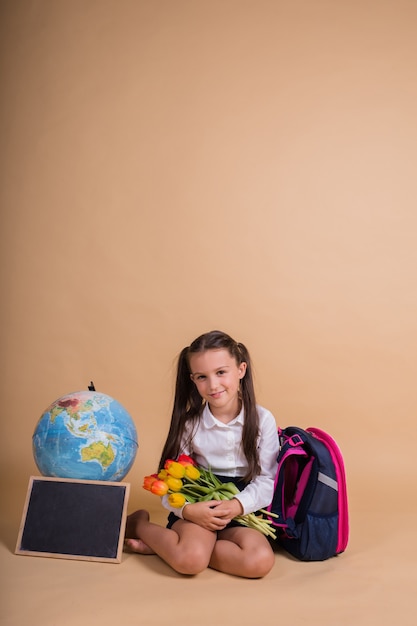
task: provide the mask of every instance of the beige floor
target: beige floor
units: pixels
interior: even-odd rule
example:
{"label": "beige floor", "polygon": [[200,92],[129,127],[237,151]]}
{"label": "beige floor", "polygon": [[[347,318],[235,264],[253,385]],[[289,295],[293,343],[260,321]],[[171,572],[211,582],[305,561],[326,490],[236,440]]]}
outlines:
{"label": "beige floor", "polygon": [[[274,570],[264,579],[251,581],[239,579],[208,570],[193,579],[178,575],[156,557],[124,554],[122,564],[112,564],[17,555],[14,552],[21,515],[20,499],[23,504],[24,491],[15,496],[7,514],[2,513],[0,554],[1,580],[1,626],[21,626],[130,625],[143,624],[147,626],[179,623],[194,626],[212,626],[269,624],[361,626],[370,624],[412,626],[416,624],[414,602],[417,590],[417,513],[395,516],[390,512],[362,510],[360,504],[351,503],[351,534],[349,546],[344,555],[319,563],[304,563],[293,560],[284,554],[277,554]],[[153,521],[164,521],[164,512],[156,509],[152,514]]]}

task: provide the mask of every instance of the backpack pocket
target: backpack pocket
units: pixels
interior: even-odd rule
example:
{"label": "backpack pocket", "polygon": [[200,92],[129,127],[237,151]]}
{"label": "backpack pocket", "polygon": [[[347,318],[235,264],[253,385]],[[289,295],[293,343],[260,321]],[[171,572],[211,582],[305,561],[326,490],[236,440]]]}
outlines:
{"label": "backpack pocket", "polygon": [[338,513],[324,516],[315,514],[310,512],[306,516],[302,524],[295,525],[291,530],[291,523],[285,534],[278,539],[278,543],[291,554],[300,560],[311,561],[318,561],[325,560],[335,555],[338,541]]}

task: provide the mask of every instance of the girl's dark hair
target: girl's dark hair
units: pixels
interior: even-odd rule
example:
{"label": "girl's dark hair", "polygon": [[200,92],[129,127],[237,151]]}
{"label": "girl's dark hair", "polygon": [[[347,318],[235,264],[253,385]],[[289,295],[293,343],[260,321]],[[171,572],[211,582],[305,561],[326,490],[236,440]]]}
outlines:
{"label": "girl's dark hair", "polygon": [[259,419],[256,406],[252,368],[249,352],[243,344],[237,342],[224,332],[218,331],[211,331],[200,336],[192,342],[190,346],[183,349],[178,357],[174,404],[169,431],[162,453],[159,468],[162,468],[167,459],[174,459],[181,453],[180,445],[187,423],[197,423],[204,407],[204,403],[191,377],[189,362],[190,355],[211,350],[226,349],[235,360],[238,366],[244,361],[247,365],[245,374],[241,381],[241,395],[244,411],[244,423],[242,435],[242,447],[248,463],[248,470],[244,480],[248,482],[260,473],[259,456],[257,446],[259,430]]}

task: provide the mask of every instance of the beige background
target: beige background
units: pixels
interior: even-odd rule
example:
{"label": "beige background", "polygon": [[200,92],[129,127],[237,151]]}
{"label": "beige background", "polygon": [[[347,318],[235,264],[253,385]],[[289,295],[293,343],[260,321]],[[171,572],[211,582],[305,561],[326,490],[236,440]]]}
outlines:
{"label": "beige background", "polygon": [[[278,621],[278,615],[294,624],[368,624],[371,616],[383,624],[414,624],[411,603],[417,580],[415,472],[417,385],[416,199],[417,121],[417,2],[413,0],[1,0],[1,315],[2,357],[1,396],[2,561],[2,625],[91,623],[162,624],[178,616],[195,625]],[[176,354],[198,334],[214,328],[225,330],[249,347],[255,364],[258,401],[273,412],[279,425],[319,426],[333,435],[343,450],[349,481],[352,538],[346,554],[322,564],[302,564],[278,554],[274,571],[264,581],[240,581],[209,570],[187,583],[154,558],[125,556],[122,565],[91,564],[13,555],[28,479],[36,471],[30,441],[38,418],[53,399],[94,382],[98,390],[117,398],[133,416],[141,442],[137,460],[127,479],[131,484],[130,509],[151,505],[156,519],[165,519],[158,502],[141,489],[142,476],[155,468],[168,425]]]}

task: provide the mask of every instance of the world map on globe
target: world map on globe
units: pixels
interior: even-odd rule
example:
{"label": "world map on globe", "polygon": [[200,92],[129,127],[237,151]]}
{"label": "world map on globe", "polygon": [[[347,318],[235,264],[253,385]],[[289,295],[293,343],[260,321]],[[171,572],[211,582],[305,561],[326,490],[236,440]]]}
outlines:
{"label": "world map on globe", "polygon": [[96,391],[80,391],[63,396],[51,404],[43,413],[36,426],[33,436],[33,453],[35,462],[40,472],[45,476],[89,480],[121,481],[133,465],[138,447],[137,432],[133,421],[129,414],[119,402],[107,395]]}

